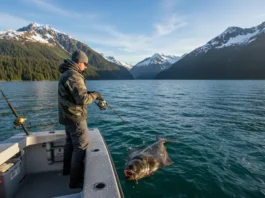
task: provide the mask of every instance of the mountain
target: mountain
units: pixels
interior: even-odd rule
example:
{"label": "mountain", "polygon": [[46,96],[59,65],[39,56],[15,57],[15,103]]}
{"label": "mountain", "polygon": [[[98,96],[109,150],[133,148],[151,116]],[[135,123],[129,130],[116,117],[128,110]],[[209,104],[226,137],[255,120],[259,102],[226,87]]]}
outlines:
{"label": "mountain", "polygon": [[[9,73],[5,76],[1,75],[6,79],[3,80],[14,80],[12,76],[16,72],[16,80],[24,80],[23,74],[22,70],[16,71],[18,67],[16,63],[22,61],[35,60],[31,63],[34,65],[38,64],[42,71],[46,70],[44,62],[49,62],[49,57],[54,57],[55,61],[53,67],[55,67],[54,72],[58,70],[59,64],[66,58],[70,58],[72,52],[78,49],[83,50],[87,55],[89,59],[89,65],[87,70],[85,71],[84,76],[88,79],[131,79],[133,78],[129,71],[123,67],[105,60],[102,56],[85,44],[73,38],[67,34],[58,31],[47,25],[41,25],[34,23],[32,23],[27,26],[19,29],[16,31],[10,30],[4,31],[0,31],[0,41],[5,44],[0,48],[0,63],[4,61],[5,65],[0,64],[0,70]],[[37,80],[40,78],[33,78],[30,80]],[[46,79],[45,76],[40,79]],[[55,50],[59,53],[54,53]],[[12,70],[12,75],[9,74]],[[56,80],[53,77],[52,80]]]}
{"label": "mountain", "polygon": [[32,42],[24,42],[12,40],[6,40],[0,39],[0,80],[10,81],[11,80],[31,80],[29,81],[37,80],[35,81],[44,80],[57,80],[59,77],[58,65],[65,59],[69,57],[69,56],[65,51],[60,48],[53,46],[47,46],[47,44],[38,43]]}
{"label": "mountain", "polygon": [[124,62],[119,61],[115,58],[112,56],[106,56],[103,54],[101,54],[104,58],[110,62],[111,62],[124,67],[128,70],[130,70],[132,67],[132,65],[127,63],[122,63]]}
{"label": "mountain", "polygon": [[156,53],[151,57],[147,58],[133,66],[131,70],[130,70],[134,77],[134,78],[143,79],[149,79],[153,78],[160,72],[164,70],[169,68],[173,63],[177,62],[180,58],[181,57],[176,56],[160,54]]}
{"label": "mountain", "polygon": [[250,28],[230,27],[218,36],[214,38],[204,45],[196,49],[184,57],[173,65],[169,69],[162,72],[157,75],[157,79],[265,79],[265,57],[263,52],[265,51],[265,22],[257,26]]}

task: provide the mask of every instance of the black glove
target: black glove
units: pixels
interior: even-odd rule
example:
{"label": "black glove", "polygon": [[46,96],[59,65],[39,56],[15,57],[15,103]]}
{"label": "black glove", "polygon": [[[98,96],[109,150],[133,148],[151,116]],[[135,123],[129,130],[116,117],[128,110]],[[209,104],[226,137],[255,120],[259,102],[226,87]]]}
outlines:
{"label": "black glove", "polygon": [[97,98],[95,99],[99,100],[102,100],[103,102],[104,99],[99,92],[94,92],[97,93]]}
{"label": "black glove", "polygon": [[99,92],[93,91],[89,91],[86,93],[91,94],[96,94],[97,96],[97,98],[95,99],[100,100],[104,100],[104,99]]}

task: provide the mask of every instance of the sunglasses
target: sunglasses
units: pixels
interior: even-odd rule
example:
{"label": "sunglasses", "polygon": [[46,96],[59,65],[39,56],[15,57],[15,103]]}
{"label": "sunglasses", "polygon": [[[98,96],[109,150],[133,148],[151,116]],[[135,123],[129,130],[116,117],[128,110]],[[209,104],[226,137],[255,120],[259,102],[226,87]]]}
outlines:
{"label": "sunglasses", "polygon": [[88,63],[84,63],[84,64],[87,68],[88,64]]}

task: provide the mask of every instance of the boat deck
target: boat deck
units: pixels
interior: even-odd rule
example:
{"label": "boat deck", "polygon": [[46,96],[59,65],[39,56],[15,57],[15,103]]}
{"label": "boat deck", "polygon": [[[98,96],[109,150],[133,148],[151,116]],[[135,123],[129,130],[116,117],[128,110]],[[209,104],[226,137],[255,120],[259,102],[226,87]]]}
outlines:
{"label": "boat deck", "polygon": [[86,150],[86,155],[84,163],[85,172],[84,175],[84,184],[83,189],[77,189],[73,190],[69,188],[69,176],[64,176],[59,173],[63,168],[63,147],[65,139],[65,132],[64,130],[48,132],[50,131],[38,132],[32,133],[29,137],[24,134],[18,134],[4,141],[0,142],[0,165],[7,163],[14,163],[6,172],[0,172],[0,182],[4,183],[0,189],[0,197],[7,198],[49,198],[54,197],[59,198],[75,198],[79,197],[88,198],[106,198],[110,197],[117,198],[122,198],[124,197],[115,168],[114,164],[103,137],[98,129],[89,129],[89,144]]}
{"label": "boat deck", "polygon": [[15,197],[16,198],[45,198],[58,197],[67,195],[67,198],[69,197],[74,198],[80,197],[79,191],[80,193],[83,189],[71,189],[68,187],[69,183],[69,176],[65,176],[61,175],[59,171],[55,171],[51,172],[34,174],[31,174],[27,175],[25,179],[22,183],[21,187]]}

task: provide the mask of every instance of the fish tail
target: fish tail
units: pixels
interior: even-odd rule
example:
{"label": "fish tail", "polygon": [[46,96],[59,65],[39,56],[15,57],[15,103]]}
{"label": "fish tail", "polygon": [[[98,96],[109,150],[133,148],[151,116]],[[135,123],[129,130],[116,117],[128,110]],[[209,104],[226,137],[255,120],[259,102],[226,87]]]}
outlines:
{"label": "fish tail", "polygon": [[159,141],[172,142],[176,142],[176,140],[168,139],[160,136],[156,136],[157,140]]}

